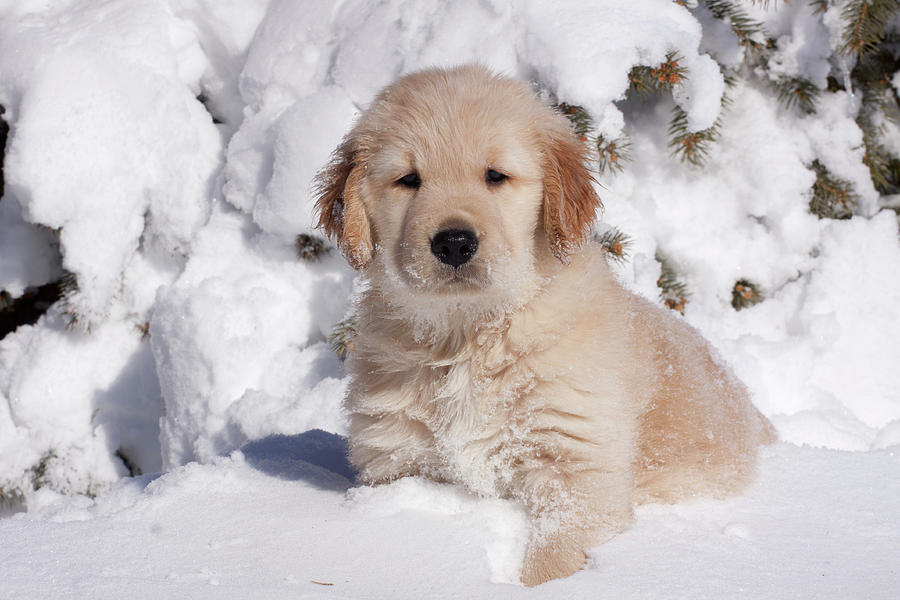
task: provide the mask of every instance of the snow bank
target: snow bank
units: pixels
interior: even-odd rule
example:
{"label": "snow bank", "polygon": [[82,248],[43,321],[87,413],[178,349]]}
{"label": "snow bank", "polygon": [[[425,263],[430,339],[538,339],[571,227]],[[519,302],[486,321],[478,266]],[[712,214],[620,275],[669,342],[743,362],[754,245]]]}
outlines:
{"label": "snow bank", "polygon": [[195,250],[179,280],[161,293],[155,307],[150,334],[165,406],[161,438],[166,469],[194,460],[208,461],[248,440],[272,433],[298,433],[314,427],[343,432],[343,419],[338,409],[344,386],[339,362],[328,345],[321,343],[332,324],[345,315],[349,281],[335,255],[320,263],[298,262],[295,248],[259,235],[248,235],[246,218],[231,211],[217,211],[195,240]]}
{"label": "snow bank", "polygon": [[195,100],[205,59],[192,32],[173,18],[163,2],[124,1],[103,3],[63,2],[24,21],[4,20],[0,50],[0,102],[7,108],[12,126],[5,167],[8,193],[19,201],[26,221],[59,230],[63,266],[78,277],[78,289],[67,302],[88,323],[99,323],[108,316],[110,304],[121,289],[123,273],[143,234],[171,253],[188,254],[192,237],[206,218],[211,179],[216,169],[219,137],[206,110]]}
{"label": "snow bank", "polygon": [[[0,248],[3,252],[0,285],[13,294],[56,277],[62,267],[72,275],[62,303],[34,327],[24,327],[0,342],[0,392],[4,409],[0,414],[2,464],[0,488],[18,495],[42,484],[73,492],[91,491],[132,471],[157,470],[161,465],[158,421],[162,411],[154,361],[144,338],[157,290],[170,283],[182,269],[198,232],[209,216],[222,154],[222,137],[197,97],[210,62],[191,23],[173,15],[173,4],[162,1],[91,2],[71,0],[49,4],[38,2],[4,3],[0,10],[0,97],[10,129],[4,168],[6,187],[0,210]],[[196,3],[178,2],[177,9],[187,12]]]}

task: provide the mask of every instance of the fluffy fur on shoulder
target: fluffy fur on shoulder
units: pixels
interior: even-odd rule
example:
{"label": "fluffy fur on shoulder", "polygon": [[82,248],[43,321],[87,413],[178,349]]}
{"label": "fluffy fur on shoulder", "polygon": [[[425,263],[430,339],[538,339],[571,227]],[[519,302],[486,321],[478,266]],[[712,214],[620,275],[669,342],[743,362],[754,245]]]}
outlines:
{"label": "fluffy fur on shoulder", "polygon": [[586,551],[629,526],[635,502],[675,500],[696,494],[725,495],[740,490],[753,476],[758,446],[775,440],[773,426],[753,407],[747,392],[696,331],[672,314],[626,291],[612,277],[600,247],[584,240],[600,203],[592,184],[586,147],[574,136],[566,119],[538,101],[526,85],[474,65],[447,70],[429,70],[407,75],[381,92],[340,146],[318,180],[320,225],[336,240],[350,264],[361,271],[367,285],[359,300],[357,333],[347,364],[352,378],[345,405],[350,415],[350,454],[364,484],[378,484],[413,474],[462,484],[477,494],[515,498],[527,507],[533,526],[521,577],[528,586],[571,574],[582,567]]}

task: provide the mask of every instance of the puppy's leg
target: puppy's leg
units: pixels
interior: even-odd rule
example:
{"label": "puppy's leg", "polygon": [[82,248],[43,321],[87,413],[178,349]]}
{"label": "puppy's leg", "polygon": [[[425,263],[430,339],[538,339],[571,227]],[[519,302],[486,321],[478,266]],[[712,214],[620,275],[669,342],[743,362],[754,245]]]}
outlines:
{"label": "puppy's leg", "polygon": [[375,484],[389,482],[406,476],[417,475],[425,475],[434,479],[440,479],[441,463],[434,449],[434,440],[432,434],[423,423],[409,418],[399,411],[375,416],[358,413],[350,414],[350,462],[359,469],[358,481],[367,484]]}
{"label": "puppy's leg", "polygon": [[531,586],[576,573],[583,565],[586,557],[585,550],[607,540],[623,530],[631,523],[633,517],[632,506],[633,480],[630,458],[623,460],[612,460],[602,465],[581,460],[577,457],[568,457],[565,451],[561,453],[547,453],[543,459],[537,458],[543,464],[524,473],[522,477],[522,493],[532,519],[532,529],[522,573],[522,583]]}

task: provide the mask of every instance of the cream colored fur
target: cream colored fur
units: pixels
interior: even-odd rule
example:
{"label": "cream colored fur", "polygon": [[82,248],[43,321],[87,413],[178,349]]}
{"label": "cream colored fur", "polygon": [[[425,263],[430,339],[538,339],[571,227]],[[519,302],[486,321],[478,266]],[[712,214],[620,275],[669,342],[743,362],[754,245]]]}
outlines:
{"label": "cream colored fur", "polygon": [[[365,484],[378,484],[413,474],[463,484],[475,493],[517,499],[527,506],[533,525],[521,578],[528,586],[571,574],[582,567],[586,551],[628,527],[635,502],[670,501],[697,494],[725,495],[741,489],[753,475],[758,445],[775,440],[772,425],[752,406],[745,388],[718,359],[698,333],[673,314],[626,291],[613,279],[600,246],[582,241],[599,202],[591,186],[586,152],[564,119],[539,102],[525,85],[471,65],[451,70],[429,70],[404,77],[383,91],[349,134],[320,178],[321,223],[364,277],[366,288],[359,299],[357,330],[347,363],[352,378],[346,402],[350,417],[350,457]],[[455,269],[431,255],[430,238],[448,225],[476,230],[480,246],[471,261]],[[414,190],[396,182],[411,171],[419,174],[422,184]],[[485,181],[487,168],[509,175],[500,185]]]}

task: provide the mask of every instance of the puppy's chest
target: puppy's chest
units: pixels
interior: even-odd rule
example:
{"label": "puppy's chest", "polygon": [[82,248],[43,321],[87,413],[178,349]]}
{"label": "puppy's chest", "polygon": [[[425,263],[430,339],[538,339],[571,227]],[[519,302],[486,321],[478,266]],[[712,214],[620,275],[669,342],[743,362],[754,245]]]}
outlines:
{"label": "puppy's chest", "polygon": [[487,362],[481,356],[432,370],[432,385],[424,388],[425,393],[417,395],[417,401],[406,410],[409,417],[424,422],[434,436],[435,449],[444,461],[449,478],[463,483],[475,491],[488,495],[503,494],[504,478],[510,473],[507,463],[511,458],[507,449],[515,436],[513,424],[522,422],[519,413],[528,411],[523,398],[533,384],[534,375],[523,365],[511,360],[499,364]]}

